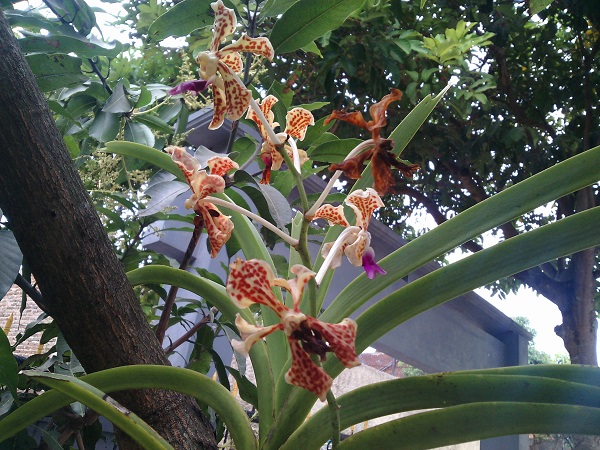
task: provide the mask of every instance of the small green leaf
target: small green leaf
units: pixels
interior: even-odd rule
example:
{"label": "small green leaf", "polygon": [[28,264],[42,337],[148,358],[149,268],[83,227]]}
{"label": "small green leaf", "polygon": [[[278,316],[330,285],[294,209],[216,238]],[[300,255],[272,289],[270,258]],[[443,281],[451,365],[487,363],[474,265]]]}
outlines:
{"label": "small green leaf", "polygon": [[48,55],[46,54],[32,54],[25,57],[32,70],[36,78],[39,88],[44,92],[60,89],[61,88],[77,86],[88,80],[88,77],[82,74],[81,69],[82,62],[80,58],[61,54]]}
{"label": "small green leaf", "polygon": [[549,6],[553,1],[554,0],[530,0],[529,5],[530,11],[532,15],[537,14]]}
{"label": "small green leaf", "polygon": [[120,122],[120,118],[119,114],[115,114],[102,111],[98,111],[89,129],[89,134],[100,142],[105,142],[110,141],[116,137],[119,131]]}
{"label": "small green leaf", "polygon": [[309,111],[313,111],[319,109],[320,109],[330,104],[330,102],[312,102],[314,103],[304,104],[299,105],[297,106],[305,109]]}
{"label": "small green leaf", "polygon": [[278,227],[282,228],[291,222],[292,216],[292,211],[288,201],[278,190],[271,186],[263,184],[257,184],[266,201],[271,215],[275,221]]}
{"label": "small green leaf", "polygon": [[171,36],[179,37],[188,35],[194,30],[212,25],[214,20],[212,8],[210,6],[211,0],[183,0],[171,8],[152,23],[149,28],[147,42],[157,42]]}
{"label": "small green leaf", "polygon": [[133,108],[132,104],[128,98],[123,84],[120,80],[113,90],[113,92],[102,109],[102,111],[109,113],[122,113],[129,112]]}
{"label": "small green leaf", "polygon": [[146,106],[152,102],[153,98],[152,92],[145,86],[141,86],[139,95],[135,105],[135,108],[140,108]]}
{"label": "small green leaf", "polygon": [[153,134],[149,127],[141,123],[138,123],[127,119],[124,128],[124,134],[125,140],[148,146],[149,147],[154,147],[155,139]]}
{"label": "small green leaf", "polygon": [[258,406],[258,395],[256,386],[247,378],[245,376],[241,375],[239,371],[229,366],[226,366],[227,369],[236,381],[239,390],[240,396],[243,400],[251,404],[257,408]]}
{"label": "small green leaf", "polygon": [[149,114],[142,114],[136,115],[133,118],[134,121],[139,122],[149,127],[154,130],[169,134],[172,134],[174,131],[173,127],[163,120],[157,116]]}
{"label": "small green leaf", "polygon": [[63,137],[63,139],[71,157],[73,159],[80,155],[80,151],[79,144],[77,140],[71,135],[68,135]]}
{"label": "small green leaf", "polygon": [[271,42],[276,53],[285,53],[294,51],[308,45],[328,32],[337,28],[355,11],[360,8],[365,0],[333,0],[327,1],[299,0],[290,7],[275,24],[270,35]]}

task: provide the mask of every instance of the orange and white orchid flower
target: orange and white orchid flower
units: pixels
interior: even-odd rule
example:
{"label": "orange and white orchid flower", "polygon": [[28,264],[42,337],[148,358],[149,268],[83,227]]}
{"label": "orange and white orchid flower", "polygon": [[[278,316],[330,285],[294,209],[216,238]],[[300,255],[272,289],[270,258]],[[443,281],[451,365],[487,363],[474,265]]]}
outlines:
{"label": "orange and white orchid flower", "polygon": [[337,110],[325,121],[325,125],[332,120],[338,119],[363,128],[371,133],[374,146],[370,149],[351,157],[347,157],[342,163],[331,165],[329,169],[333,171],[341,171],[348,177],[352,179],[360,179],[364,163],[369,160],[371,161],[371,170],[374,180],[374,188],[381,196],[389,192],[393,192],[393,188],[396,182],[390,168],[395,167],[405,176],[409,178],[419,169],[418,165],[398,160],[393,151],[393,140],[380,138],[380,130],[387,124],[386,111],[391,102],[401,100],[402,92],[397,89],[392,89],[390,93],[383,97],[381,101],[373,105],[369,109],[371,120],[366,121],[360,111],[348,112]]}
{"label": "orange and white orchid flower", "polygon": [[212,83],[214,110],[214,115],[208,129],[218,129],[222,124],[226,114],[233,120],[241,118],[248,108],[252,97],[251,93],[237,75],[243,68],[242,58],[239,52],[248,52],[266,57],[270,60],[274,57],[274,50],[268,38],[264,37],[252,38],[244,34],[236,41],[219,50],[220,43],[224,41],[235,31],[237,23],[235,13],[232,9],[225,7],[221,0],[211,3],[215,16],[212,40],[208,51],[202,52],[196,57],[196,61],[199,66],[199,73],[201,78]]}
{"label": "orange and white orchid flower", "polygon": [[[289,280],[274,277],[273,271],[266,262],[258,260],[244,261],[238,258],[231,266],[226,289],[233,302],[242,309],[256,303],[269,307],[280,317],[281,323],[265,327],[253,325],[247,322],[238,314],[235,322],[242,337],[242,341],[233,340],[232,345],[237,352],[247,356],[253,344],[276,330],[283,330],[287,337],[292,355],[292,364],[285,376],[286,382],[306,389],[314,393],[323,402],[332,384],[332,378],[311,360],[309,354],[317,354],[323,362],[327,352],[333,352],[343,365],[348,368],[360,365],[355,349],[355,341],[357,326],[354,320],[347,318],[338,324],[325,323],[304,314],[300,311],[299,306],[306,283],[316,274],[302,265],[295,265],[290,269],[297,277]],[[276,285],[290,292],[293,302],[293,309],[289,308],[277,299],[272,290]]]}
{"label": "orange and white orchid flower", "polygon": [[[253,120],[258,126],[258,130],[263,138],[263,142],[260,156],[265,165],[261,184],[269,184],[272,170],[279,170],[284,160],[273,142],[271,142],[267,129],[256,111],[249,109],[246,118]],[[311,112],[303,108],[297,107],[290,110],[286,116],[286,126],[284,131],[277,137],[281,137],[286,140],[290,137],[296,138],[300,140],[304,139],[308,126],[314,125],[314,118]],[[272,130],[280,124],[274,121],[274,115],[271,109],[278,100],[275,96],[269,95],[258,105]],[[304,150],[297,150],[294,153],[295,142],[287,140],[291,145],[286,144],[284,147],[289,157],[292,159],[297,170],[300,171],[300,167],[308,160],[308,156]]]}
{"label": "orange and white orchid flower", "polygon": [[170,146],[165,149],[183,172],[192,191],[192,196],[184,202],[187,209],[193,209],[200,218],[206,230],[211,248],[211,257],[215,257],[230,237],[234,226],[229,217],[222,214],[214,204],[204,199],[212,194],[225,192],[225,181],[223,177],[228,171],[239,167],[237,163],[226,157],[216,156],[209,159],[207,163],[210,173],[200,168],[200,162],[182,147]]}
{"label": "orange and white orchid flower", "polygon": [[316,277],[317,284],[321,282],[327,269],[340,267],[344,253],[353,266],[363,266],[368,277],[372,280],[378,274],[386,274],[384,270],[375,263],[373,250],[370,246],[371,236],[367,230],[371,217],[376,210],[384,205],[377,192],[370,187],[365,190],[357,190],[348,195],[345,202],[355,213],[355,225],[351,226],[344,214],[342,205],[335,207],[329,204],[322,205],[315,214],[314,219],[321,218],[327,219],[330,225],[339,225],[347,227],[334,242],[325,244],[322,251],[322,255],[325,259]]}

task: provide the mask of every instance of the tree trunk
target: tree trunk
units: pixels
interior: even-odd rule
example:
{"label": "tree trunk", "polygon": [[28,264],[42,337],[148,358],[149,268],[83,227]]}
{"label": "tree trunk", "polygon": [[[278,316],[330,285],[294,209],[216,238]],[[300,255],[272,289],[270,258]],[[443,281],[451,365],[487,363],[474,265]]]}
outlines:
{"label": "tree trunk", "polygon": [[[43,96],[2,12],[0,11],[0,170],[0,207],[5,214],[54,318],[66,340],[86,370],[92,372],[118,366],[138,364],[168,364],[166,357],[150,328],[121,266],[114,253],[100,220],[72,162]],[[216,448],[215,438],[208,422],[201,414],[192,399],[173,392],[161,391],[137,391],[114,395],[118,400],[138,414],[177,449]],[[138,447],[125,439],[120,448]]]}

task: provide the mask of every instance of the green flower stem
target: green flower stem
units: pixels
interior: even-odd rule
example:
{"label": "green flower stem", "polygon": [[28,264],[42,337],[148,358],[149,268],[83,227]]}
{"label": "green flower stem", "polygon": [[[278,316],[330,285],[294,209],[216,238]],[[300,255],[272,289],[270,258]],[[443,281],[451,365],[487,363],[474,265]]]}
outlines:
{"label": "green flower stem", "polygon": [[[311,221],[319,207],[323,204],[327,196],[333,188],[335,183],[339,178],[344,171],[336,170],[327,185],[317,200],[305,215]],[[363,142],[354,148],[344,159],[345,161],[357,155],[368,148],[374,146],[374,141],[370,139]]]}
{"label": "green flower stem", "polygon": [[[243,450],[255,450],[257,446],[256,440],[245,412],[230,392],[217,382],[192,370],[165,366],[139,365],[114,368],[90,374],[75,380],[86,383],[103,392],[109,392],[134,389],[168,389],[192,396],[211,407],[225,423],[238,449]],[[30,424],[60,408],[72,403],[72,398],[56,390],[51,390],[28,402],[0,421],[0,442],[12,436]],[[31,371],[34,375],[41,376],[37,372]],[[146,447],[150,448],[166,448],[164,447]]]}
{"label": "green flower stem", "polygon": [[332,448],[336,449],[340,442],[340,409],[335,397],[331,389],[327,393],[326,399],[328,404],[328,408],[331,424],[331,430]]}
{"label": "green flower stem", "polygon": [[248,217],[264,226],[277,235],[290,245],[294,247],[298,245],[298,241],[287,234],[260,216],[249,211],[244,208],[237,205],[235,203],[211,196],[206,196],[203,200],[235,211]]}

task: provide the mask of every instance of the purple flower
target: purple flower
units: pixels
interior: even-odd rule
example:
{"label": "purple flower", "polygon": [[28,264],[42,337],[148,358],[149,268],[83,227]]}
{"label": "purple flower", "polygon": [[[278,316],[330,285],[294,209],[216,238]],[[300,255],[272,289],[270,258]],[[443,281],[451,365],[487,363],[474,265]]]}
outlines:
{"label": "purple flower", "polygon": [[188,91],[194,92],[196,95],[200,92],[206,89],[210,82],[205,80],[192,80],[190,81],[185,81],[168,91],[168,95],[173,95],[182,94]]}
{"label": "purple flower", "polygon": [[374,257],[374,253],[373,248],[369,247],[363,252],[362,259],[362,264],[365,271],[369,279],[374,279],[377,274],[384,275],[388,273],[380,267],[375,261]]}

